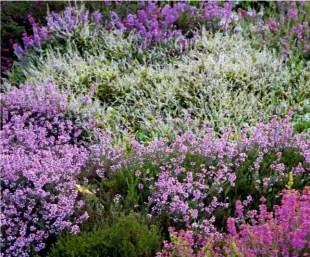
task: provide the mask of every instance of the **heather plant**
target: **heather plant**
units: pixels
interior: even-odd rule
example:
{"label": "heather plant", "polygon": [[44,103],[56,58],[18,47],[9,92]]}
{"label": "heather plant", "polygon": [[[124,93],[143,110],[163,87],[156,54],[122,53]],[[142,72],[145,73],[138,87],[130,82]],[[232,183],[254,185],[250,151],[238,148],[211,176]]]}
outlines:
{"label": "heather plant", "polygon": [[[238,235],[235,234],[234,221],[232,217],[228,222],[228,230],[229,234],[226,239],[228,243],[232,243],[236,245],[239,252],[245,253],[246,252],[248,256],[278,256],[279,254],[283,256],[306,256],[309,252],[309,237],[310,233],[309,228],[309,221],[307,217],[309,216],[309,187],[305,187],[305,191],[301,194],[293,190],[284,190],[282,202],[280,206],[274,206],[274,213],[268,213],[265,203],[259,206],[260,211],[256,214],[253,215],[253,212],[248,212],[247,216],[250,220],[250,224],[240,224],[239,227]],[[229,248],[227,252],[231,251]]]}
{"label": "heather plant", "polygon": [[189,133],[180,136],[170,143],[167,139],[151,141],[147,145],[139,143],[133,136],[131,140],[131,150],[124,165],[115,171],[114,175],[109,179],[98,184],[98,188],[107,207],[112,206],[116,198],[120,208],[126,212],[133,210],[144,213],[148,212],[150,217],[161,220],[164,227],[175,226],[178,230],[190,227],[197,233],[201,233],[206,236],[213,236],[217,239],[221,238],[221,233],[225,225],[225,221],[229,216],[240,215],[241,210],[259,209],[258,203],[262,196],[266,196],[266,205],[270,208],[280,201],[279,195],[281,191],[290,180],[291,175],[294,179],[294,188],[298,190],[310,184],[308,175],[310,162],[309,157],[310,142],[305,133],[293,134],[293,125],[289,123],[291,113],[283,121],[275,118],[269,123],[265,125],[260,124],[252,131],[244,129],[240,141],[231,141],[229,130],[223,132],[220,138],[210,129],[206,129],[202,137]]}
{"label": "heather plant", "polygon": [[47,9],[52,10],[56,12],[61,10],[65,8],[66,2],[64,1],[44,1],[46,2],[38,1],[22,1],[16,2],[3,1],[1,4],[2,13],[1,18],[1,75],[5,77],[5,72],[11,68],[13,62],[16,58],[13,47],[14,43],[22,43],[22,36],[24,32],[32,33],[32,25],[31,23],[35,18],[39,24],[44,23],[45,17],[46,19]]}
{"label": "heather plant", "polygon": [[22,56],[30,49],[42,46],[47,42],[61,39],[70,41],[72,38],[79,42],[80,33],[81,25],[89,24],[89,31],[95,32],[99,37],[103,28],[109,30],[113,28],[129,32],[133,32],[135,36],[133,41],[139,41],[145,47],[149,47],[152,43],[161,42],[165,43],[174,38],[179,39],[184,49],[187,43],[181,32],[174,23],[178,20],[180,16],[188,14],[190,17],[210,19],[215,23],[219,18],[223,24],[219,27],[224,26],[226,28],[231,19],[232,7],[232,2],[226,3],[222,7],[215,3],[203,3],[202,5],[207,9],[202,12],[195,7],[182,2],[175,2],[172,6],[168,5],[161,6],[153,2],[148,2],[147,4],[142,1],[140,4],[140,9],[136,10],[136,14],[129,13],[125,19],[120,18],[114,10],[110,12],[110,20],[105,27],[102,21],[103,14],[97,11],[90,14],[82,8],[77,8],[67,7],[66,10],[59,14],[52,12],[47,16],[47,25],[43,27],[38,25],[33,19],[31,24],[34,29],[34,34],[29,36],[24,33],[23,40],[23,48],[17,44],[13,45],[17,55]]}
{"label": "heather plant", "polygon": [[[45,247],[46,240],[56,235],[63,230],[68,230],[76,234],[80,229],[79,225],[89,217],[83,206],[85,202],[81,199],[79,178],[84,184],[88,184],[84,179],[96,176],[102,177],[109,173],[113,165],[113,160],[117,161],[119,154],[118,149],[112,152],[109,147],[109,138],[97,131],[95,121],[78,115],[68,111],[68,94],[60,93],[57,87],[48,82],[43,88],[36,88],[26,84],[1,95],[1,110],[2,124],[0,149],[1,149],[1,245],[4,256],[29,256],[37,252],[41,252]],[[105,169],[108,161],[110,167]]]}
{"label": "heather plant", "polygon": [[74,235],[70,234],[64,234],[60,235],[56,244],[52,247],[48,256],[59,257],[73,256],[86,257],[112,256],[117,257],[126,256],[131,257],[154,256],[156,252],[160,249],[162,239],[161,230],[157,224],[150,224],[146,217],[139,214],[135,214],[131,213],[130,215],[121,215],[112,221],[106,222],[89,232],[83,232]]}
{"label": "heather plant", "polygon": [[[304,1],[279,1],[272,3],[266,8],[262,5],[260,10],[251,8],[247,11],[240,8],[238,10],[238,14],[242,21],[240,25],[243,33],[247,33],[252,38],[253,42],[266,44],[269,47],[279,49],[283,55],[291,57],[293,61],[300,61],[301,59],[308,60],[310,48],[309,41],[309,23],[310,21],[309,16],[310,4]],[[257,24],[256,28],[252,27],[251,24]]]}
{"label": "heather plant", "polygon": [[[27,43],[27,37],[33,40],[32,34],[36,34],[37,27],[38,28],[46,26],[46,16],[48,12],[58,13],[66,8],[66,6],[73,4],[78,8],[85,5],[85,9],[90,10],[98,20],[101,17],[102,22],[109,20],[110,15],[110,11],[114,10],[120,17],[125,17],[130,13],[135,12],[138,7],[139,9],[139,3],[129,2],[122,3],[121,1],[115,2],[110,2],[106,1],[102,2],[97,1],[93,2],[86,1],[82,3],[78,1],[73,3],[62,1],[47,1],[45,2],[35,1],[33,2],[5,2],[1,3],[2,10],[3,10],[1,18],[2,26],[1,33],[2,31],[1,43],[2,47],[1,52],[1,75],[6,76],[6,72],[10,69],[17,56],[14,53],[13,45],[23,43],[22,36]],[[40,39],[44,41],[44,37]]]}
{"label": "heather plant", "polygon": [[[192,49],[182,55],[181,59],[166,58],[165,50],[155,46],[145,56],[142,48],[133,49],[131,37],[127,40],[121,32],[105,32],[103,38],[99,40],[105,44],[93,42],[93,51],[80,54],[72,44],[65,54],[55,50],[49,51],[43,56],[22,68],[23,77],[27,78],[27,82],[34,84],[43,84],[48,77],[53,83],[61,85],[62,89],[71,89],[74,94],[87,94],[94,83],[98,86],[94,89],[93,99],[94,105],[90,111],[100,119],[102,127],[113,132],[116,137],[126,129],[137,134],[141,138],[148,140],[156,137],[165,136],[173,137],[183,131],[193,130],[198,133],[203,124],[209,124],[216,129],[234,124],[241,127],[247,124],[253,126],[256,122],[267,121],[276,113],[281,115],[293,105],[297,105],[309,96],[309,82],[306,71],[295,76],[291,74],[289,68],[273,53],[266,49],[256,49],[250,46],[250,42],[239,36],[229,36],[218,33],[213,35],[204,31],[201,36],[197,36],[196,42]],[[18,74],[13,72],[10,76],[10,80],[18,79]]]}
{"label": "heather plant", "polygon": [[[144,51],[142,47],[136,46],[132,40],[132,35],[125,36],[122,31],[109,31],[103,30],[100,38],[94,34],[86,34],[81,41],[86,40],[88,46],[83,45],[83,51],[79,50],[79,43],[73,42],[68,42],[64,48],[58,45],[51,47],[46,47],[44,53],[37,55],[33,54],[28,57],[27,64],[19,65],[15,65],[14,69],[7,73],[10,84],[17,85],[26,81],[35,83],[44,81],[49,77],[52,81],[62,81],[65,88],[70,88],[73,90],[77,87],[77,91],[86,93],[91,83],[99,80],[106,79],[109,83],[109,77],[113,77],[115,73],[104,72],[100,75],[96,72],[102,72],[102,69],[108,69],[112,71],[108,66],[116,66],[122,74],[132,71],[130,70],[137,65],[150,65],[169,62],[173,58],[168,56],[166,51],[160,47],[155,50]],[[56,79],[49,73],[53,70],[55,73]],[[77,75],[77,69],[84,73]],[[87,24],[82,30],[88,30]],[[43,69],[39,68],[44,65]],[[37,75],[37,79],[33,78]]]}
{"label": "heather plant", "polygon": [[198,236],[191,230],[175,232],[173,228],[170,229],[172,239],[172,243],[166,242],[163,250],[157,256],[232,256],[308,256],[309,250],[309,222],[308,218],[309,214],[309,187],[306,186],[302,194],[294,190],[283,190],[283,195],[281,205],[275,205],[272,212],[267,212],[267,207],[264,203],[260,203],[259,212],[252,210],[246,213],[242,220],[230,217],[227,221],[228,233],[223,235],[222,242],[217,242],[212,239],[204,237],[201,235]]}
{"label": "heather plant", "polygon": [[[216,2],[202,2],[200,8],[196,7],[184,2],[174,2],[169,5],[169,4],[162,5],[151,2],[142,6],[145,7],[137,10],[136,14],[129,14],[122,22],[116,14],[111,12],[111,21],[115,23],[117,29],[132,31],[136,34],[136,40],[141,42],[143,47],[148,47],[153,44],[159,42],[166,42],[172,39],[179,39],[184,51],[188,46],[188,45],[195,41],[195,33],[192,31],[202,19],[204,21],[206,26],[211,25],[210,27],[227,30],[229,29],[229,25],[232,20],[232,9],[233,3],[230,1],[221,5]],[[187,38],[191,39],[188,41],[185,39]]]}
{"label": "heather plant", "polygon": [[[105,27],[102,20],[103,14],[97,11],[90,13],[83,8],[74,8],[70,6],[66,8],[66,10],[59,14],[52,12],[47,16],[47,26],[39,26],[33,19],[32,23],[34,34],[30,35],[24,34],[23,39],[23,47],[18,44],[14,44],[15,51],[21,62],[16,64],[18,66],[23,65],[28,61],[27,59],[41,53],[45,54],[43,50],[49,46],[55,47],[56,46],[66,49],[66,42],[74,42],[79,50],[82,52],[85,50],[91,49],[91,44],[92,38],[96,37],[99,38],[104,37],[104,32],[109,31],[114,26],[122,31],[124,25],[120,23],[119,18],[116,12],[111,11],[111,22]],[[156,36],[154,37],[160,36],[157,41],[167,42],[172,38],[178,38],[180,35],[174,32],[173,27],[168,32],[163,31],[159,28],[152,32]],[[149,3],[149,6],[145,20],[151,17],[156,7],[154,3]],[[143,29],[139,27],[139,31],[128,28],[126,32],[131,32],[136,36],[132,37],[134,41],[139,41],[136,34],[142,33]],[[161,19],[155,15],[156,19]]]}
{"label": "heather plant", "polygon": [[82,166],[86,164],[88,153],[85,148],[71,142],[78,141],[82,131],[74,126],[70,120],[65,119],[63,112],[66,107],[67,96],[59,94],[49,83],[44,90],[35,90],[31,87],[26,85],[7,94],[1,96],[2,113],[1,150],[1,195],[1,247],[5,256],[28,256],[32,252],[38,252],[45,247],[44,240],[64,229],[69,229],[74,233],[79,232],[79,224],[88,217],[81,209],[83,202],[77,202],[78,193],[76,189],[74,175],[79,173]]}

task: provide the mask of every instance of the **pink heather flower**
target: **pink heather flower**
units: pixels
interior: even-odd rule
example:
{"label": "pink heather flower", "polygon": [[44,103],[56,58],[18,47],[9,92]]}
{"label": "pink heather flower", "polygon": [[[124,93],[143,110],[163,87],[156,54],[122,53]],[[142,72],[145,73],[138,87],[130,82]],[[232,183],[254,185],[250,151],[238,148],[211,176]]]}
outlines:
{"label": "pink heather flower", "polygon": [[73,227],[72,225],[71,232],[71,233],[75,234],[81,231],[80,230],[80,229],[78,225],[74,225]]}
{"label": "pink heather flower", "polygon": [[234,235],[238,234],[237,233],[235,225],[235,219],[230,217],[229,217],[227,221],[227,229],[230,234],[234,236]]}
{"label": "pink heather flower", "polygon": [[242,219],[243,217],[243,209],[242,202],[239,200],[237,200],[236,203],[236,211],[238,215],[238,219]]}
{"label": "pink heather flower", "polygon": [[140,169],[139,171],[138,169],[135,173],[136,178],[137,177],[140,177],[141,173]]}
{"label": "pink heather flower", "polygon": [[97,23],[99,23],[100,22],[102,18],[102,14],[100,12],[96,11],[93,13],[93,20]]}
{"label": "pink heather flower", "polygon": [[144,187],[143,184],[139,183],[138,186],[138,187],[141,191]]}
{"label": "pink heather flower", "polygon": [[275,20],[271,20],[268,24],[269,29],[274,32],[278,31],[278,26],[276,21]]}
{"label": "pink heather flower", "polygon": [[293,7],[289,8],[289,9],[287,13],[288,18],[293,20],[296,21],[297,21],[298,17],[298,9],[296,7]]}
{"label": "pink heather flower", "polygon": [[[84,205],[83,201],[78,201],[78,194],[76,178],[88,162],[96,166],[101,166],[99,157],[107,159],[111,158],[118,162],[119,151],[108,148],[109,137],[102,135],[102,143],[93,145],[89,141],[85,144],[83,137],[74,133],[78,130],[88,128],[92,131],[96,129],[95,123],[81,120],[85,124],[76,124],[67,117],[67,94],[61,94],[58,88],[48,82],[43,88],[39,88],[25,84],[14,88],[11,92],[0,94],[2,124],[3,128],[0,132],[0,164],[2,171],[0,177],[2,186],[0,204],[1,230],[6,236],[1,239],[1,247],[5,256],[23,256],[28,257],[31,253],[31,249],[42,250],[45,246],[44,242],[51,234],[56,235],[62,230],[68,229],[75,233],[79,231],[78,224],[89,217],[87,213],[82,214],[80,209]],[[111,157],[104,157],[103,151]]]}

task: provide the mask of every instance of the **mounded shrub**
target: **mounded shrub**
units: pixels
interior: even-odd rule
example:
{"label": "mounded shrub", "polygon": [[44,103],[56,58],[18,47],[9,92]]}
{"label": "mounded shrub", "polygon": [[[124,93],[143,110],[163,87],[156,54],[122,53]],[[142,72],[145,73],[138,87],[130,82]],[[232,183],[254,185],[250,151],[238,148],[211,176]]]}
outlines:
{"label": "mounded shrub", "polygon": [[103,177],[109,172],[103,168],[105,163],[98,159],[98,154],[106,162],[113,164],[110,158],[117,161],[118,150],[112,153],[109,149],[109,138],[97,132],[95,120],[82,117],[68,108],[68,94],[60,93],[57,87],[48,82],[43,88],[36,88],[26,84],[1,95],[1,117],[2,129],[0,133],[0,151],[1,174],[0,178],[1,196],[0,202],[1,206],[0,216],[1,220],[1,246],[4,256],[30,256],[44,249],[47,239],[56,235],[63,230],[69,230],[73,233],[79,232],[81,223],[89,217],[84,208],[85,203],[81,198],[77,185],[81,183],[86,184],[84,174]]}
{"label": "mounded shrub", "polygon": [[156,252],[160,249],[162,238],[160,228],[156,225],[147,225],[146,218],[140,215],[131,213],[131,214],[126,216],[122,215],[113,222],[106,222],[89,232],[83,232],[74,235],[70,234],[64,234],[59,237],[56,244],[52,247],[48,256],[53,257],[70,257],[74,256],[85,257],[99,257],[103,256],[120,257],[141,257],[154,256]]}
{"label": "mounded shrub", "polygon": [[86,164],[89,154],[86,148],[79,144],[80,137],[83,131],[64,115],[67,103],[67,96],[58,92],[50,83],[44,89],[35,89],[28,85],[16,88],[7,94],[1,95],[2,115],[3,128],[0,133],[1,137],[1,196],[1,248],[5,256],[27,256],[31,253],[38,252],[45,248],[45,239],[65,229],[69,229],[75,232],[79,231],[79,224],[89,216],[81,208],[84,201],[78,202],[78,192],[75,187],[76,183],[74,176],[80,173],[82,167]]}

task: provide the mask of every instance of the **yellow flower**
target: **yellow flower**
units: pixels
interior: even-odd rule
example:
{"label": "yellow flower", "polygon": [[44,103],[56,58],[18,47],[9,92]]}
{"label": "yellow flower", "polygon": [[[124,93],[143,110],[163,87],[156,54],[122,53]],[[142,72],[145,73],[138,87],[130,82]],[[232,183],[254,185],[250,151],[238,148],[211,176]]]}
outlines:
{"label": "yellow flower", "polygon": [[79,192],[87,194],[94,195],[93,193],[86,188],[80,185],[76,184],[76,187]]}
{"label": "yellow flower", "polygon": [[287,186],[286,184],[286,188],[289,190],[293,188],[292,187],[294,183],[293,179],[293,175],[292,172],[289,172],[289,180]]}

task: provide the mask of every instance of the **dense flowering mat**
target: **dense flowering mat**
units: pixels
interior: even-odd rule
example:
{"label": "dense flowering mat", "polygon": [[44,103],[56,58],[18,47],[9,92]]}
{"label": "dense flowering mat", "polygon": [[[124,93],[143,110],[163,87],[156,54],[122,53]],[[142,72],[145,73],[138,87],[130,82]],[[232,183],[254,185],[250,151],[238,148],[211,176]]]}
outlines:
{"label": "dense flowering mat", "polygon": [[1,89],[0,174],[1,188],[1,256],[92,256],[169,256],[173,257],[232,256],[308,256],[310,251],[310,177],[310,122],[309,3],[301,1],[265,3],[215,2],[138,2],[104,1],[94,7],[68,6],[61,12],[52,11],[47,15],[45,24],[36,20],[30,13],[28,18],[34,33],[24,33],[19,43],[10,41],[16,55],[13,62],[8,56],[1,60],[2,70],[5,74]]}

